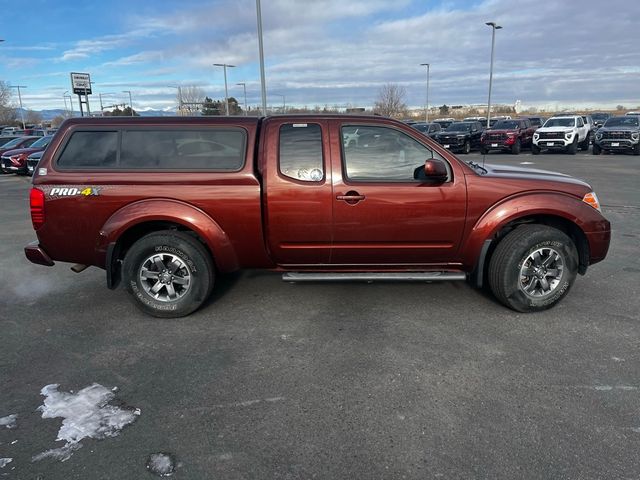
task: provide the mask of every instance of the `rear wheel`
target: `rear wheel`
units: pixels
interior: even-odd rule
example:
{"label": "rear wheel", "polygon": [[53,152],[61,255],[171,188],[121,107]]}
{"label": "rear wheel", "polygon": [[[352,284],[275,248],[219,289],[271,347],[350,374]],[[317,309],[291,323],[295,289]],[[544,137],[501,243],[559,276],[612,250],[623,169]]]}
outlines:
{"label": "rear wheel", "polygon": [[592,154],[595,155],[600,155],[602,150],[601,151],[601,147],[598,144],[594,143],[592,149]]}
{"label": "rear wheel", "polygon": [[519,154],[521,150],[521,144],[520,139],[516,139],[515,143],[514,144],[511,148],[511,153],[515,155]]}
{"label": "rear wheel", "polygon": [[541,150],[537,145],[533,144],[532,143],[531,150],[532,154],[535,155],[539,155]]}
{"label": "rear wheel", "polygon": [[578,268],[578,252],[571,239],[561,231],[545,225],[523,225],[510,232],[498,245],[489,263],[489,283],[494,294],[501,303],[519,312],[530,312],[548,309],[556,304],[567,294],[575,279]]}
{"label": "rear wheel", "polygon": [[175,231],[161,231],[148,234],[136,242],[126,254],[123,265],[123,275],[127,289],[131,294],[137,306],[146,313],[156,317],[171,318],[182,317],[196,310],[210,295],[214,281],[214,269],[211,257],[205,247],[196,239],[184,233]]}

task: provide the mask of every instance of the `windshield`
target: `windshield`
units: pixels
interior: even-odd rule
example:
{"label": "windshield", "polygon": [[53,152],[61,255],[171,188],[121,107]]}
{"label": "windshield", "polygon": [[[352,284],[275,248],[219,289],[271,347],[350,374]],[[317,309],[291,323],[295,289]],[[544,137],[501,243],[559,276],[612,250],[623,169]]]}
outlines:
{"label": "windshield", "polygon": [[463,132],[470,131],[471,127],[471,123],[465,123],[459,122],[461,123],[453,123],[447,127],[446,131],[449,132],[454,132],[458,131]]}
{"label": "windshield", "polygon": [[517,129],[518,127],[518,122],[514,121],[502,120],[495,123],[492,128],[495,129]]}
{"label": "windshield", "polygon": [[12,140],[3,145],[3,148],[8,149],[8,148],[17,146],[24,141],[24,138],[23,137],[19,137]]}
{"label": "windshield", "polygon": [[45,147],[48,145],[52,138],[52,136],[45,136],[35,142],[31,145],[31,147],[36,148]]}
{"label": "windshield", "polygon": [[429,129],[429,125],[427,124],[416,124],[412,125],[415,129],[421,132],[428,132]]}
{"label": "windshield", "polygon": [[605,113],[596,113],[591,115],[594,120],[605,120],[610,117],[609,116],[609,115]]}
{"label": "windshield", "polygon": [[574,127],[575,125],[575,119],[573,118],[550,118],[544,125],[544,127]]}
{"label": "windshield", "polygon": [[621,126],[626,127],[639,127],[639,118],[634,116],[628,116],[626,117],[614,117],[610,118],[605,122],[604,127],[617,127]]}

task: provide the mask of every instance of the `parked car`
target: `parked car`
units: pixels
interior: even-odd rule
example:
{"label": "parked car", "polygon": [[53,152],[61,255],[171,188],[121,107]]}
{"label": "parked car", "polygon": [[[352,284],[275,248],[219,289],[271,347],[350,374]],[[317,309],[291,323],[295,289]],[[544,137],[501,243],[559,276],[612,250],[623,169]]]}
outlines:
{"label": "parked car", "polygon": [[21,136],[13,139],[6,143],[0,147],[0,155],[2,155],[9,150],[13,150],[22,148],[26,148],[32,145],[36,141],[41,137],[29,136]]}
{"label": "parked car", "polygon": [[524,117],[529,119],[533,128],[536,129],[540,127],[545,123],[546,119],[545,117],[537,116],[527,116],[529,117]]}
{"label": "parked car", "polygon": [[632,112],[628,112],[624,115],[633,116],[640,116],[640,111],[630,111]]}
{"label": "parked car", "polygon": [[450,125],[443,131],[436,135],[435,139],[446,149],[456,152],[467,154],[472,150],[480,148],[480,140],[483,129],[479,122],[455,122]]}
{"label": "parked car", "polygon": [[[559,173],[505,166],[493,167],[464,162],[403,122],[376,116],[283,115],[270,117],[86,118],[67,120],[44,154],[35,173],[30,194],[31,218],[38,240],[25,247],[25,256],[34,263],[53,266],[55,261],[75,263],[76,273],[91,265],[105,269],[108,288],[115,288],[122,280],[138,308],[157,317],[181,317],[199,308],[209,298],[217,274],[249,267],[282,271],[286,281],[469,280],[480,286],[486,277],[498,301],[520,312],[540,311],[556,305],[570,290],[578,273],[606,257],[610,240],[610,224],[601,213],[597,197],[587,183]],[[182,143],[205,140],[212,148],[207,152],[177,154]],[[335,143],[358,128],[359,145],[336,150]]]}
{"label": "parked car", "polygon": [[596,127],[600,127],[604,124],[607,119],[611,117],[611,114],[602,112],[595,112],[597,113],[592,113],[591,116],[593,120]]}
{"label": "parked car", "polygon": [[410,126],[430,137],[433,138],[443,129],[439,123],[432,122],[434,123],[415,123]]}
{"label": "parked car", "polygon": [[495,123],[491,129],[484,131],[481,137],[481,153],[486,154],[492,150],[510,151],[513,154],[519,154],[523,147],[531,147],[533,135],[535,130],[532,126],[528,118],[521,119],[501,120]]}
{"label": "parked car", "polygon": [[18,127],[4,127],[0,133],[0,136],[15,136],[17,131],[22,130]]}
{"label": "parked car", "polygon": [[605,123],[596,133],[592,153],[598,155],[603,152],[631,152],[635,155],[640,155],[640,116],[626,116],[611,117]]}
{"label": "parked car", "polygon": [[44,150],[40,151],[38,151],[31,154],[27,157],[27,175],[32,176],[37,167],[40,160],[44,152]]}
{"label": "parked car", "polygon": [[453,118],[449,117],[446,118],[440,118],[433,120],[433,123],[438,123],[441,127],[443,129],[450,127],[448,126],[457,121]]}
{"label": "parked car", "polygon": [[474,117],[468,117],[463,119],[462,121],[465,122],[479,121],[483,128],[487,128],[487,118],[482,116],[478,116]]}
{"label": "parked car", "polygon": [[537,155],[544,149],[549,150],[562,150],[570,154],[576,154],[578,147],[582,150],[588,150],[590,134],[589,126],[585,123],[580,115],[564,116],[550,117],[542,127],[533,134],[532,154]]}
{"label": "parked car", "polygon": [[53,137],[51,136],[45,136],[32,143],[29,147],[5,151],[0,157],[0,168],[3,173],[27,174],[27,159],[30,154],[44,150],[50,142]]}

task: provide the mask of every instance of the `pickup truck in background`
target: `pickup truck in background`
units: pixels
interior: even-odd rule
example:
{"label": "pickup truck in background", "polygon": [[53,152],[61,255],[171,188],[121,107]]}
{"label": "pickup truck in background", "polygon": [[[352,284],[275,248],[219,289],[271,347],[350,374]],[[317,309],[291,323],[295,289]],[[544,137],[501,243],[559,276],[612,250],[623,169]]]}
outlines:
{"label": "pickup truck in background", "polygon": [[523,146],[529,148],[532,144],[533,135],[536,129],[532,126],[531,121],[527,118],[518,119],[502,120],[497,122],[489,129],[483,132],[481,138],[481,153],[486,154],[492,150],[508,151],[513,154],[519,154]]}
{"label": "pickup truck in background", "polygon": [[217,275],[245,268],[269,269],[281,272],[286,281],[411,281],[466,280],[479,287],[487,282],[500,303],[523,313],[551,308],[567,294],[578,273],[584,274],[589,266],[606,258],[610,239],[610,223],[602,216],[596,195],[587,183],[559,173],[464,162],[407,124],[382,117],[312,115],[257,118],[245,117],[140,118],[126,117],[67,119],[38,163],[30,195],[31,218],[38,240],[24,247],[29,261],[53,267],[55,261],[76,263],[72,269],[78,273],[90,265],[105,269],[109,289],[123,282],[138,307],[157,317],[181,317],[197,309],[210,295]]}
{"label": "pickup truck in background", "polygon": [[549,150],[562,150],[570,154],[576,154],[578,149],[584,150],[588,150],[591,137],[591,133],[590,126],[584,122],[582,116],[578,115],[563,115],[549,118],[542,127],[536,130],[533,136],[532,154],[537,155],[544,149]]}

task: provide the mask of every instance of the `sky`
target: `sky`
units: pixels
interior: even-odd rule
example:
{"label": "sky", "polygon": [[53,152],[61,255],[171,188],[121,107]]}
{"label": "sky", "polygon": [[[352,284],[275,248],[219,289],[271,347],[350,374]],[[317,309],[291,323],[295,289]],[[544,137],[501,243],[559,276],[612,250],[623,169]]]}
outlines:
{"label": "sky", "polygon": [[[640,0],[521,1],[503,0],[262,0],[267,103],[274,106],[286,105],[372,107],[381,86],[390,82],[404,87],[408,106],[423,107],[426,102],[426,69],[419,64],[430,63],[429,105],[483,104],[487,102],[492,29],[484,24],[493,20],[504,27],[496,33],[492,102],[549,108],[614,108],[618,103],[633,109],[640,105]],[[261,103],[255,0],[111,0],[105,1],[31,0],[27,3],[0,0],[0,33],[0,80],[28,87],[22,90],[24,107],[36,110],[63,108],[63,94],[70,89],[70,72],[88,72],[93,82],[92,110],[99,110],[98,92],[103,94],[103,103],[127,103],[130,90],[135,110],[176,109],[176,86],[197,86],[214,99],[225,98],[223,69],[213,63],[234,64],[228,71],[229,94],[244,102],[242,82],[246,84],[248,105],[255,107]]]}

